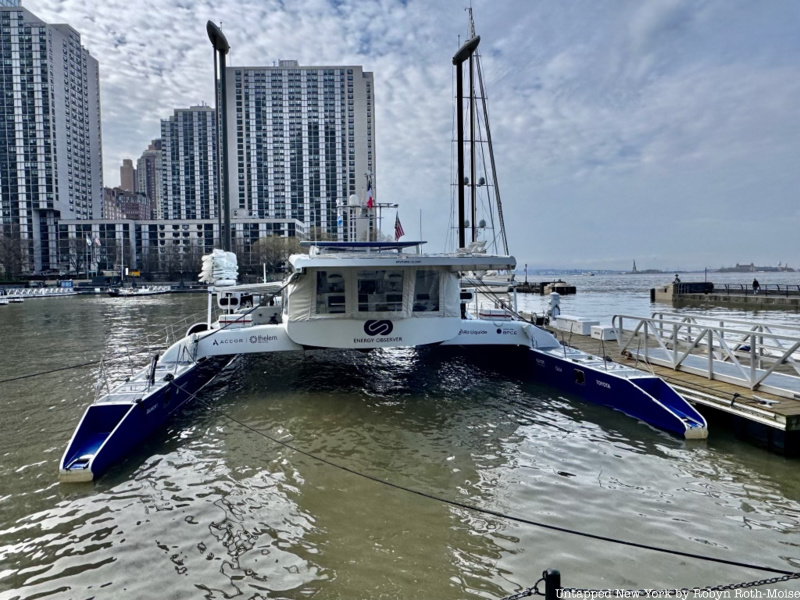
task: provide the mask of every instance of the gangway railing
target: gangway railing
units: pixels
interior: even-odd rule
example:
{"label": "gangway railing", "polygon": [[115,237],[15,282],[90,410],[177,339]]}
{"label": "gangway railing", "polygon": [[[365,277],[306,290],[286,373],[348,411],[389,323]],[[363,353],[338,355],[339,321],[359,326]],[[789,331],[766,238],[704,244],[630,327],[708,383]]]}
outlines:
{"label": "gangway railing", "polygon": [[[800,348],[800,327],[788,325],[689,315],[682,313],[655,313],[650,317],[615,315],[612,321],[621,352],[635,355],[639,360],[750,388],[752,390],[760,389],[791,398],[800,398],[800,363],[796,354]],[[633,326],[626,329],[626,321]]]}
{"label": "gangway railing", "polygon": [[[763,362],[772,362],[777,356],[781,356],[787,347],[782,339],[768,337],[772,334],[788,335],[800,342],[800,326],[796,325],[763,322],[754,322],[750,320],[718,318],[720,316],[706,316],[683,313],[657,311],[650,314],[652,318],[662,320],[666,319],[679,320],[687,324],[688,331],[687,335],[691,339],[693,335],[693,325],[702,326],[712,325],[723,329],[720,334],[724,339],[726,334],[724,330],[726,326],[736,329],[742,329],[742,335],[733,336],[733,351],[741,353],[743,351],[747,352],[752,345],[750,339],[753,333],[769,334],[759,338],[759,345],[757,351],[760,368]],[[787,363],[795,363],[795,359],[800,360],[800,353],[788,356]]]}

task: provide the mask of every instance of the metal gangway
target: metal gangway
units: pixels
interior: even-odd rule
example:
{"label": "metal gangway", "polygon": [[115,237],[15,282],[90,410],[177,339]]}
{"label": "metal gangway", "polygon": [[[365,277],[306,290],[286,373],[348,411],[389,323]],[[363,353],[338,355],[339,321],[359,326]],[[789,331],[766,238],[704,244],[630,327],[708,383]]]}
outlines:
{"label": "metal gangway", "polygon": [[705,316],[684,313],[654,312],[650,317],[615,315],[612,320],[621,353],[649,364],[654,364],[728,383],[789,398],[800,400],[800,326]]}

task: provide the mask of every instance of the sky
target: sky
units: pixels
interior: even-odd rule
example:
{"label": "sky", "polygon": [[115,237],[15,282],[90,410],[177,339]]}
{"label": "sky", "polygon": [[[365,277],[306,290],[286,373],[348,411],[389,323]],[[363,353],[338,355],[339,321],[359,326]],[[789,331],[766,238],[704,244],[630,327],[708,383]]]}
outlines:
{"label": "sky", "polygon": [[[788,0],[474,0],[472,6],[483,69],[494,150],[510,253],[531,268],[630,269],[634,259],[639,269],[704,269],[743,263],[800,267],[800,1]],[[376,197],[380,202],[396,202],[408,238],[425,238],[427,251],[443,251],[452,227],[454,69],[450,59],[469,33],[465,0],[159,0],[87,2],[80,0],[23,0],[23,5],[48,23],[67,23],[81,33],[83,44],[99,62],[105,186],[119,185],[119,168],[124,158],[137,159],[174,109],[213,101],[213,56],[205,25],[209,19],[221,26],[231,46],[230,66],[272,65],[279,59],[297,59],[301,65],[361,65],[375,77]]]}

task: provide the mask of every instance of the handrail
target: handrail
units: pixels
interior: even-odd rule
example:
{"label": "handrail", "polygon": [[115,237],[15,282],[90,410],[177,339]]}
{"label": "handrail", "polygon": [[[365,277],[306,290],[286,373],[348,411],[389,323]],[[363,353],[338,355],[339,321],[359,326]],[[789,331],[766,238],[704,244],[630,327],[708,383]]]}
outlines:
{"label": "handrail", "polygon": [[670,318],[682,321],[689,319],[699,323],[705,321],[718,323],[723,327],[724,323],[735,324],[741,324],[750,327],[762,327],[766,330],[777,329],[795,331],[800,332],[800,325],[794,325],[767,321],[755,322],[751,320],[729,318],[725,317],[700,315],[687,313],[680,313],[665,311],[655,311],[651,313],[651,318]]}
{"label": "handrail", "polygon": [[714,284],[713,289],[714,293],[724,293],[728,295],[734,294],[753,295],[776,296],[789,296],[800,295],[800,285],[796,284],[760,284],[757,292],[753,289],[751,284],[737,284],[726,283],[722,284]]}
{"label": "handrail", "polygon": [[[635,339],[640,346],[636,348],[637,360],[643,356],[645,361],[679,370],[704,371],[709,379],[727,380],[733,383],[745,381],[752,390],[758,388],[782,365],[788,365],[800,376],[800,362],[794,360],[800,346],[800,327],[770,323],[758,323],[734,319],[723,319],[683,314],[655,312],[650,318],[630,315],[613,315],[612,322],[621,352],[630,352]],[[695,359],[692,368],[688,366],[689,357],[697,357],[701,348],[708,359],[706,369],[700,369]],[[716,363],[727,363],[733,366],[735,375],[719,373],[720,367],[715,369]],[[632,330],[624,330],[625,318],[638,323]],[[747,325],[741,328],[725,326],[725,322]],[[783,328],[791,333],[774,333],[771,328]],[[657,353],[651,346],[653,341],[657,347]],[[741,359],[746,358],[750,364],[744,364]],[[764,362],[772,363],[764,369]],[[785,378],[795,376],[782,374]]]}

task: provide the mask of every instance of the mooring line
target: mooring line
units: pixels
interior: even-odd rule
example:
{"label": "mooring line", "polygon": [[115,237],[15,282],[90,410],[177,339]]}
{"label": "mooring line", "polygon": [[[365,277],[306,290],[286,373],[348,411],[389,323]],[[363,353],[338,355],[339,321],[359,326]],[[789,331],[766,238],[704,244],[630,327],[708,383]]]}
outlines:
{"label": "mooring line", "polygon": [[98,360],[92,361],[69,366],[61,367],[49,370],[0,380],[0,384],[41,376],[57,372],[79,368],[98,364],[101,361]]}

